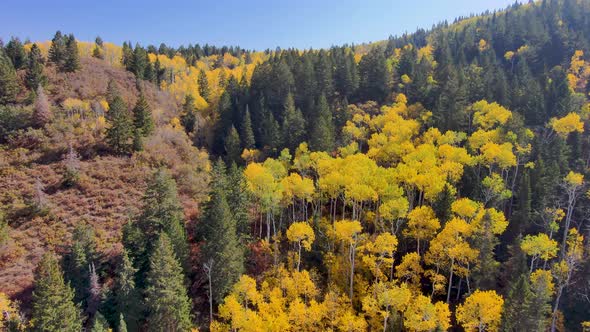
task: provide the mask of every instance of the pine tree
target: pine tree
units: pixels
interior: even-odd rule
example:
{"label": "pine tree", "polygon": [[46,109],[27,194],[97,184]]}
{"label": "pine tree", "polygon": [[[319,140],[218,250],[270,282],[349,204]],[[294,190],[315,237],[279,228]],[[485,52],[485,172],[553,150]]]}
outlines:
{"label": "pine tree", "polygon": [[146,296],[145,306],[148,313],[147,318],[148,331],[188,331],[191,327],[190,310],[191,312],[191,303],[184,284],[184,277],[182,268],[176,257],[170,241],[166,234],[161,234],[156,244],[153,252],[150,258],[150,270],[147,276],[147,286],[145,294]]}
{"label": "pine tree", "polygon": [[4,51],[12,63],[15,69],[22,69],[27,63],[27,53],[25,52],[25,48],[21,42],[20,39],[12,37],[8,43],[4,48]]}
{"label": "pine tree", "polygon": [[120,332],[127,332],[127,325],[124,318],[123,314],[120,314],[119,317],[119,323],[117,331]]}
{"label": "pine tree", "polygon": [[27,55],[25,51],[24,47],[20,40],[20,39],[13,37],[5,47],[4,50],[6,54],[11,61],[15,69],[21,69],[25,67],[27,63]]}
{"label": "pine tree", "polygon": [[36,98],[33,109],[32,119],[33,125],[40,128],[50,122],[53,116],[51,109],[51,106],[42,86],[38,85],[36,92]]}
{"label": "pine tree", "polygon": [[[186,232],[184,226],[184,218],[177,191],[176,183],[166,170],[158,169],[149,184],[143,199],[143,212],[134,224],[127,227],[124,233],[124,242],[129,253],[132,257],[135,265],[139,270],[139,275],[143,277],[148,269],[148,261],[154,245],[161,233],[166,233],[175,251],[175,255],[188,272],[188,245]],[[137,281],[141,284],[144,280],[140,277]]]}
{"label": "pine tree", "polygon": [[252,127],[252,122],[250,113],[246,104],[246,111],[243,117],[240,136],[242,140],[242,147],[245,149],[251,149],[255,147],[255,139]]}
{"label": "pine tree", "polygon": [[99,308],[103,300],[103,292],[102,287],[100,284],[99,277],[96,271],[94,263],[90,263],[89,270],[89,284],[87,304],[86,312],[90,318],[95,318],[96,320],[95,314],[97,314]]}
{"label": "pine tree", "polygon": [[233,125],[232,125],[224,140],[224,147],[227,158],[228,163],[236,163],[240,162],[241,150],[241,144],[239,135],[237,131]]}
{"label": "pine tree", "polygon": [[532,305],[532,300],[534,295],[531,290],[527,275],[523,273],[510,288],[504,307],[505,312],[503,316],[503,331],[515,332],[524,331],[535,331],[536,326],[536,322],[532,320],[535,318],[534,311],[535,309]]}
{"label": "pine tree", "polygon": [[74,72],[80,69],[80,59],[79,52],[76,39],[72,33],[67,37],[66,46],[66,51],[63,66],[61,70],[65,72]]}
{"label": "pine tree", "polygon": [[285,106],[283,122],[282,126],[283,142],[288,149],[293,153],[300,143],[304,141],[306,125],[301,110],[295,108],[293,96],[289,94],[285,102]]}
{"label": "pine tree", "polygon": [[111,78],[108,82],[107,84],[107,88],[105,93],[106,97],[106,100],[109,105],[113,103],[115,97],[120,96],[120,92],[118,84]]}
{"label": "pine tree", "polygon": [[53,37],[51,46],[49,50],[49,61],[53,63],[56,67],[61,68],[66,58],[66,37],[62,35],[61,31],[57,31]]}
{"label": "pine tree", "polygon": [[143,93],[140,93],[138,100],[133,110],[133,119],[134,125],[141,135],[142,136],[149,136],[153,131],[155,126],[152,117],[151,109]]}
{"label": "pine tree", "polygon": [[227,197],[227,187],[226,168],[224,163],[220,160],[215,164],[212,173],[212,182],[210,196],[210,200],[206,205],[202,221],[203,225],[203,232],[202,236],[205,243],[203,247],[203,256],[204,260],[213,262],[211,272],[211,284],[213,299],[216,303],[220,303],[230,290],[233,285],[239,278],[243,272],[244,268],[244,264],[243,249],[238,240],[236,226],[236,222],[228,204]]}
{"label": "pine tree", "polygon": [[148,64],[147,54],[144,48],[136,44],[135,48],[133,51],[132,59],[130,67],[130,71],[135,74],[138,79],[143,79],[144,77],[145,69]]}
{"label": "pine tree", "polygon": [[107,332],[111,331],[109,327],[108,321],[105,318],[100,312],[97,312],[91,329],[90,332]]}
{"label": "pine tree", "polygon": [[309,136],[310,140],[310,148],[316,151],[327,151],[329,152],[333,150],[335,145],[334,128],[332,114],[326,99],[322,94],[320,97],[316,107],[316,111],[317,117],[314,122]]}
{"label": "pine tree", "polygon": [[189,134],[194,132],[197,126],[197,119],[195,109],[196,109],[194,97],[191,95],[186,95],[182,109],[183,109],[180,119],[181,123],[185,129],[185,133]]}
{"label": "pine tree", "polygon": [[100,38],[102,37],[97,36],[95,40],[95,46],[92,53],[92,56],[99,59],[104,59],[103,44],[103,40]]}
{"label": "pine tree", "polygon": [[199,92],[200,96],[208,102],[209,102],[210,95],[210,91],[208,82],[207,77],[205,72],[202,68],[199,72],[198,81]]}
{"label": "pine tree", "polygon": [[231,211],[236,224],[236,229],[240,239],[248,239],[250,235],[250,221],[249,214],[251,199],[250,193],[246,179],[242,170],[234,162],[229,169],[227,180],[227,199],[228,205],[232,207]]}
{"label": "pine tree", "polygon": [[16,102],[16,97],[19,90],[19,84],[17,78],[15,69],[12,64],[11,60],[6,56],[2,50],[0,50],[0,105],[12,103]]}
{"label": "pine tree", "polygon": [[133,120],[131,114],[127,109],[126,105],[120,96],[115,96],[111,103],[109,101],[109,110],[107,114],[107,120],[110,126],[106,132],[106,141],[116,154],[126,154],[131,152],[134,132],[133,127]]}
{"label": "pine tree", "polygon": [[70,286],[65,283],[57,258],[50,252],[44,254],[36,269],[34,287],[32,298],[31,327],[31,331],[48,332],[79,332],[82,328],[82,321],[79,307],[73,302],[74,292]]}
{"label": "pine tree", "polygon": [[43,73],[43,58],[37,44],[33,44],[30,51],[26,68],[25,81],[28,88],[33,91],[37,90],[40,85],[44,85],[46,81],[46,78]]}
{"label": "pine tree", "polygon": [[76,303],[81,303],[86,305],[90,296],[90,278],[91,272],[90,267],[93,262],[97,260],[96,247],[96,241],[94,231],[91,226],[81,223],[76,226],[73,233],[71,251],[65,258],[66,278],[75,290],[75,299]]}
{"label": "pine tree", "polygon": [[[115,282],[113,289],[115,310],[120,314],[120,320],[119,324],[125,324],[125,330],[129,325],[129,329],[133,331],[137,330],[139,320],[141,312],[140,301],[140,295],[135,283],[135,276],[137,269],[133,267],[133,265],[128,255],[127,250],[124,249],[120,257],[120,261],[117,268]],[[126,321],[122,320],[124,315]],[[121,330],[121,325],[119,325],[119,330]]]}

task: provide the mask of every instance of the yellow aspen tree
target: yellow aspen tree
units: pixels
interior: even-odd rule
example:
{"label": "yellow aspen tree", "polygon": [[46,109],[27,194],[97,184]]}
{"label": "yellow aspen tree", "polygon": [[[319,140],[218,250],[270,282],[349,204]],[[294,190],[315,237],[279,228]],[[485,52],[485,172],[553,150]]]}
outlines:
{"label": "yellow aspen tree", "polygon": [[545,261],[547,261],[557,256],[558,248],[557,241],[550,239],[548,235],[543,233],[535,235],[529,235],[525,236],[520,245],[524,253],[531,257],[530,268],[530,273],[532,273],[534,266],[535,261],[539,258]]}
{"label": "yellow aspen tree", "polygon": [[291,225],[287,231],[287,237],[290,242],[295,242],[297,245],[297,271],[300,271],[301,255],[302,247],[307,251],[311,251],[311,245],[315,239],[315,235],[313,230],[307,222],[296,222]]}
{"label": "yellow aspen tree", "polygon": [[572,171],[571,170],[562,182],[561,186],[565,191],[567,195],[567,207],[564,226],[563,233],[563,237],[561,249],[562,257],[566,252],[566,244],[568,237],[568,233],[570,228],[571,220],[573,215],[574,209],[580,194],[585,184],[583,175]]}
{"label": "yellow aspen tree", "polygon": [[502,297],[492,290],[488,291],[484,291],[476,290],[474,293],[467,297],[464,303],[458,306],[456,314],[457,320],[466,331],[491,332],[498,331],[500,327],[504,301]]}
{"label": "yellow aspen tree", "polygon": [[417,252],[411,252],[404,255],[400,264],[395,267],[395,275],[397,279],[403,282],[407,282],[412,289],[416,291],[420,289],[420,283],[421,277],[424,272],[423,268],[421,264],[421,258]]}
{"label": "yellow aspen tree", "polygon": [[404,235],[408,236],[417,240],[417,253],[420,254],[420,245],[421,241],[427,241],[433,238],[440,227],[441,227],[438,218],[436,218],[434,210],[428,206],[420,206],[411,211],[408,215],[408,220],[407,227],[404,231]]}
{"label": "yellow aspen tree", "polygon": [[551,332],[555,332],[557,320],[559,304],[564,289],[570,285],[573,274],[578,270],[582,261],[584,255],[583,236],[579,234],[576,228],[573,228],[569,230],[566,240],[566,252],[562,253],[562,257],[560,261],[554,264],[552,269],[554,277],[557,283],[557,292],[553,309],[551,328]]}
{"label": "yellow aspen tree", "polygon": [[415,297],[404,314],[404,326],[410,331],[423,332],[440,330],[445,331],[450,327],[450,311],[447,304],[439,301],[439,302],[433,304],[429,298],[421,294]]}
{"label": "yellow aspen tree", "polygon": [[394,258],[393,256],[396,250],[398,242],[397,238],[393,235],[388,233],[380,233],[373,241],[369,241],[358,249],[363,252],[362,261],[368,266],[375,277],[376,281],[381,280],[386,280],[387,276],[382,270],[389,271],[393,268]]}
{"label": "yellow aspen tree", "polygon": [[388,321],[392,312],[398,313],[402,313],[406,311],[410,302],[412,297],[412,293],[404,282],[399,286],[398,286],[391,282],[378,282],[373,285],[368,293],[362,300],[362,307],[364,312],[372,318],[372,325],[375,329],[382,328],[384,332],[387,331]]}
{"label": "yellow aspen tree", "polygon": [[358,243],[358,235],[362,232],[362,227],[359,221],[342,220],[334,223],[334,228],[336,239],[346,244],[348,248],[348,259],[350,264],[349,295],[351,302],[353,298],[353,289],[356,251]]}

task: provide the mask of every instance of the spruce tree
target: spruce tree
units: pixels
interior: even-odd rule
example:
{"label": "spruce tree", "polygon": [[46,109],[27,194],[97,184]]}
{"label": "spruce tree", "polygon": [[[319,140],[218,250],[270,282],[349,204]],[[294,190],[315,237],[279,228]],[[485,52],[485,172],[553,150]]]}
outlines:
{"label": "spruce tree", "polygon": [[252,127],[252,122],[250,113],[246,104],[246,111],[243,117],[243,120],[241,128],[240,138],[242,139],[242,147],[245,149],[251,149],[255,147],[255,139]]}
{"label": "spruce tree", "polygon": [[96,247],[96,242],[93,227],[81,223],[76,226],[73,233],[71,250],[69,254],[65,256],[65,262],[66,278],[74,288],[75,292],[75,299],[76,303],[81,303],[85,307],[90,297],[90,278],[91,272],[90,268],[91,264],[97,260]]}
{"label": "spruce tree", "polygon": [[123,314],[120,314],[119,317],[118,327],[117,331],[120,332],[127,332],[127,325],[124,317]]}
{"label": "spruce tree", "polygon": [[202,236],[205,243],[203,247],[203,257],[205,261],[211,261],[213,264],[211,271],[211,284],[213,299],[216,303],[220,303],[230,290],[233,285],[239,278],[243,272],[244,268],[244,264],[243,249],[240,244],[237,236],[236,221],[230,209],[227,199],[227,187],[226,168],[224,163],[221,160],[215,163],[212,173],[212,182],[209,202],[206,205],[202,221]]}
{"label": "spruce tree", "polygon": [[53,63],[56,67],[61,68],[66,58],[66,37],[62,35],[61,31],[57,31],[54,36],[52,40],[51,46],[49,50],[49,61]]}
{"label": "spruce tree", "polygon": [[319,98],[316,108],[316,112],[317,116],[312,126],[311,132],[309,136],[310,140],[310,148],[316,151],[327,151],[329,152],[333,150],[335,146],[334,129],[332,113],[324,95]]}
{"label": "spruce tree", "polygon": [[109,79],[106,90],[105,94],[106,96],[106,100],[109,105],[113,103],[115,97],[120,96],[120,92],[118,84],[112,79]]}
{"label": "spruce tree", "polygon": [[[133,265],[128,255],[127,250],[123,249],[118,266],[116,270],[116,276],[113,290],[115,311],[120,314],[120,324],[122,320],[126,330],[128,325],[130,330],[135,331],[137,330],[141,312],[139,291],[136,287],[135,282],[135,275],[137,270]],[[123,316],[125,317],[125,321],[123,321]],[[118,329],[121,330],[121,324]]]}
{"label": "spruce tree", "polygon": [[202,68],[199,72],[198,81],[199,93],[202,98],[206,100],[205,101],[209,102],[210,95],[210,91],[208,82],[207,77],[205,72]]}
{"label": "spruce tree", "polygon": [[100,38],[102,37],[97,36],[95,40],[95,46],[92,53],[92,56],[99,59],[104,59],[103,44],[103,40]]}
{"label": "spruce tree", "polygon": [[38,127],[42,127],[51,121],[53,114],[52,116],[51,106],[42,86],[38,85],[36,92],[36,99],[33,107],[32,122],[34,126]]}
{"label": "spruce tree", "polygon": [[27,63],[27,55],[25,51],[24,47],[20,40],[20,39],[12,37],[8,43],[5,47],[4,50],[6,54],[11,61],[15,69],[20,69],[25,67]]}
{"label": "spruce tree", "polygon": [[109,327],[108,321],[105,318],[100,312],[97,312],[91,329],[90,332],[108,332],[112,330]]}
{"label": "spruce tree", "polygon": [[77,46],[77,42],[73,34],[71,34],[67,37],[66,46],[66,50],[64,62],[61,70],[65,72],[74,72],[80,69],[80,60],[79,51]]}
{"label": "spruce tree", "polygon": [[241,144],[239,135],[237,131],[233,125],[232,125],[226,136],[224,140],[224,147],[226,155],[227,161],[229,163],[236,163],[240,162],[241,150]]}
{"label": "spruce tree", "polygon": [[43,73],[43,58],[37,44],[32,44],[31,50],[29,54],[26,68],[25,81],[26,85],[30,90],[35,91],[41,85],[45,84],[46,78]]}
{"label": "spruce tree", "polygon": [[187,134],[193,133],[195,131],[197,124],[197,119],[195,109],[196,109],[194,97],[191,95],[186,95],[185,98],[182,109],[182,113],[180,119],[181,123],[183,126]]}
{"label": "spruce tree", "polygon": [[161,233],[166,233],[174,249],[176,256],[188,272],[188,245],[186,232],[184,226],[184,218],[177,191],[176,183],[166,170],[158,169],[149,184],[143,199],[143,212],[138,218],[134,225],[129,225],[124,231],[124,241],[127,249],[139,271],[140,277],[137,282],[143,283],[142,277],[148,269],[149,257],[157,240]]}
{"label": "spruce tree", "polygon": [[142,136],[149,136],[153,131],[155,126],[152,117],[151,109],[143,93],[140,93],[138,100],[133,110],[133,120],[135,128],[137,129]]}
{"label": "spruce tree", "polygon": [[288,149],[293,153],[300,143],[304,141],[305,138],[306,128],[305,120],[300,109],[295,108],[294,100],[292,94],[289,94],[285,102],[283,123],[282,128],[283,142]]}
{"label": "spruce tree", "polygon": [[120,96],[115,96],[111,103],[109,101],[109,110],[107,114],[107,121],[111,127],[107,127],[106,136],[106,141],[116,154],[126,154],[131,152],[134,132],[132,115],[128,110],[126,105]]}
{"label": "spruce tree", "polygon": [[0,48],[0,105],[14,103],[16,99],[19,89],[19,84],[17,78],[15,69],[12,64],[11,60],[7,57]]}
{"label": "spruce tree", "polygon": [[506,300],[504,307],[503,322],[503,331],[513,332],[528,331],[535,331],[538,323],[534,321],[535,315],[534,313],[535,309],[532,302],[534,295],[531,290],[531,289],[527,274],[522,274],[510,288]]}
{"label": "spruce tree", "polygon": [[227,199],[228,205],[232,207],[231,211],[236,224],[237,233],[240,239],[248,239],[250,235],[250,219],[249,214],[251,199],[250,193],[246,179],[242,170],[234,162],[229,169],[227,180]]}
{"label": "spruce tree", "polygon": [[145,305],[147,312],[147,325],[148,331],[188,331],[191,327],[191,320],[190,315],[191,307],[191,303],[184,284],[184,275],[181,265],[177,259],[170,241],[166,234],[161,234],[155,245],[154,250],[150,258],[150,269],[146,279]]}
{"label": "spruce tree", "polygon": [[143,79],[146,67],[148,63],[147,53],[144,48],[137,44],[136,45],[133,51],[131,66],[131,72],[135,74],[138,79]]}
{"label": "spruce tree", "polygon": [[74,291],[69,285],[65,283],[58,261],[54,254],[49,252],[44,254],[36,269],[34,287],[32,298],[31,323],[31,331],[48,332],[79,332],[82,328],[82,320],[79,307],[74,302]]}

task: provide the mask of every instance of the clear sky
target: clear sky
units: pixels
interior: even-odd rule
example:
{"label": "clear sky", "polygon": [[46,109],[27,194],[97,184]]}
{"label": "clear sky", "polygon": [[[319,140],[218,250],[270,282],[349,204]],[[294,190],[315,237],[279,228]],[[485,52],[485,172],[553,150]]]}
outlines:
{"label": "clear sky", "polygon": [[172,46],[191,43],[222,45],[239,45],[244,48],[261,50],[274,47],[319,48],[335,45],[376,41],[385,39],[389,36],[415,31],[416,27],[429,28],[435,23],[485,11],[504,8],[515,0],[283,0],[261,0],[257,1],[237,0],[167,0],[162,1],[144,0],[140,1],[116,0],[12,0],[3,2],[0,14],[0,37],[6,41],[13,35],[25,39],[35,40],[50,40],[56,30],[75,34],[78,40],[92,40],[99,34],[104,40],[119,44],[127,39],[144,45],[165,43]]}

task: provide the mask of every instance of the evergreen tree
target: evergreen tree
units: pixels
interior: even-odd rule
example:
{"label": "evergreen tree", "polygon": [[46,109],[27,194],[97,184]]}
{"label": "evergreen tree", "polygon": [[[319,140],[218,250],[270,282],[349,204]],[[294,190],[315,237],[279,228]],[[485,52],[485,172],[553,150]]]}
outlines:
{"label": "evergreen tree", "polygon": [[[124,242],[129,253],[132,257],[135,265],[139,270],[139,275],[143,276],[148,269],[148,261],[154,245],[161,233],[166,233],[174,249],[177,258],[188,271],[188,245],[186,233],[184,226],[184,218],[177,191],[176,183],[165,169],[158,169],[149,184],[143,199],[143,212],[135,223],[124,230]],[[139,277],[138,282],[142,285],[143,280]]]}
{"label": "evergreen tree", "polygon": [[202,68],[199,72],[198,81],[199,93],[202,98],[206,100],[205,101],[209,102],[210,95],[210,91],[208,82],[207,77],[205,72]]}
{"label": "evergreen tree", "polygon": [[185,133],[189,134],[194,132],[197,126],[196,107],[194,103],[195,101],[193,95],[186,95],[184,103],[182,109],[182,113],[180,119],[181,123],[185,129]]}
{"label": "evergreen tree", "polygon": [[139,79],[144,79],[144,75],[146,67],[149,63],[146,50],[137,43],[133,51],[132,62],[131,60],[130,71]]}
{"label": "evergreen tree", "polygon": [[291,94],[289,94],[285,103],[284,117],[282,126],[283,142],[288,149],[293,152],[305,138],[306,125],[301,110],[295,108],[294,100]]}
{"label": "evergreen tree", "polygon": [[224,140],[224,147],[228,163],[236,163],[240,162],[241,150],[241,144],[239,135],[237,131],[233,125],[232,125],[226,136]]}
{"label": "evergreen tree", "polygon": [[191,312],[191,303],[184,285],[184,277],[181,265],[177,259],[170,241],[166,234],[161,234],[155,245],[154,250],[150,258],[150,268],[146,282],[147,287],[145,293],[146,297],[145,304],[148,313],[147,318],[147,323],[148,331],[188,331],[191,327],[190,310]]}
{"label": "evergreen tree", "polygon": [[35,91],[40,85],[44,85],[46,81],[46,78],[43,73],[43,58],[37,44],[32,44],[31,50],[29,54],[26,68],[25,81],[26,85],[30,90]]}
{"label": "evergreen tree", "polygon": [[34,287],[32,298],[31,325],[31,331],[48,332],[78,332],[82,330],[82,321],[79,308],[74,302],[74,292],[70,286],[65,283],[57,258],[50,252],[44,254],[36,269]]}
{"label": "evergreen tree", "polygon": [[212,262],[211,275],[211,286],[214,301],[220,304],[233,285],[239,278],[244,270],[244,264],[243,249],[240,244],[237,235],[236,222],[228,204],[227,197],[227,187],[226,168],[224,163],[220,160],[215,164],[212,173],[212,182],[209,202],[206,205],[202,221],[203,223],[202,236],[205,243],[203,247],[203,256],[204,260]]}
{"label": "evergreen tree", "polygon": [[66,37],[62,35],[61,31],[57,31],[54,36],[52,40],[51,46],[49,50],[49,61],[53,63],[57,68],[61,68],[65,62],[67,50],[66,52]]}
{"label": "evergreen tree", "polygon": [[117,331],[120,332],[127,332],[127,325],[124,318],[123,314],[120,314],[119,317],[119,323]]}
{"label": "evergreen tree", "polygon": [[91,264],[97,260],[96,247],[96,242],[93,227],[81,223],[76,226],[73,233],[71,251],[65,258],[65,262],[66,278],[74,288],[75,292],[75,299],[76,303],[82,303],[83,306],[86,306],[90,297],[90,286]]}
{"label": "evergreen tree", "polygon": [[137,131],[143,136],[149,136],[153,132],[154,128],[154,122],[152,116],[151,109],[143,93],[140,93],[138,100],[133,110],[133,119],[134,125]]}
{"label": "evergreen tree", "polygon": [[242,170],[234,162],[229,169],[227,180],[227,199],[228,205],[232,207],[231,211],[236,224],[236,228],[239,238],[244,239],[248,239],[250,235],[250,219],[249,214],[251,199],[250,193],[246,179]]}
{"label": "evergreen tree", "polygon": [[240,137],[242,140],[242,147],[245,149],[251,149],[255,147],[255,139],[252,127],[252,122],[249,110],[246,104],[246,111],[243,118],[241,129]]}
{"label": "evergreen tree", "polygon": [[535,309],[532,305],[532,300],[534,295],[531,290],[527,275],[523,273],[510,288],[504,307],[505,312],[503,316],[503,331],[517,332],[522,331],[535,331],[537,323],[533,320],[536,316],[534,313]]}
{"label": "evergreen tree", "polygon": [[95,44],[92,54],[93,57],[99,59],[104,59],[103,43],[101,38],[100,37],[96,37]]}
{"label": "evergreen tree", "polygon": [[122,55],[121,62],[127,71],[132,71],[132,67],[134,51],[131,47],[130,42],[123,42],[122,49]]}
{"label": "evergreen tree", "polygon": [[16,97],[19,90],[19,84],[17,79],[16,72],[14,68],[10,59],[6,56],[2,50],[0,50],[0,105],[12,103],[16,102]]}
{"label": "evergreen tree", "polygon": [[51,110],[51,106],[42,86],[38,85],[36,92],[36,99],[33,107],[32,122],[34,126],[38,127],[42,127],[51,121],[53,115]]}
{"label": "evergreen tree", "polygon": [[106,141],[116,154],[127,154],[131,152],[134,133],[133,122],[131,112],[129,112],[126,105],[120,96],[115,96],[111,103],[109,101],[109,110],[107,114],[107,121],[111,127],[107,127],[106,136]]}
{"label": "evergreen tree", "polygon": [[91,329],[90,331],[93,332],[107,332],[111,331],[111,330],[107,321],[103,315],[99,312],[97,312]]}
{"label": "evergreen tree", "polygon": [[282,146],[280,140],[281,138],[279,125],[274,116],[273,113],[266,109],[265,113],[265,117],[264,117],[261,125],[262,129],[262,145],[267,148],[272,152],[276,152],[278,147]]}
{"label": "evergreen tree", "polygon": [[331,151],[335,148],[334,128],[332,114],[329,106],[325,97],[322,95],[317,103],[316,110],[317,117],[313,123],[311,133],[309,134],[310,142],[310,148],[316,151]]}
{"label": "evergreen tree", "polygon": [[379,47],[375,47],[370,50],[368,54],[363,57],[359,63],[359,97],[364,100],[373,100],[379,102],[383,101],[389,92],[390,73],[388,69],[383,49]]}
{"label": "evergreen tree", "polygon": [[15,69],[21,69],[25,67],[27,63],[27,55],[25,51],[24,47],[19,38],[13,38],[5,46],[4,50],[6,54],[11,61]]}
{"label": "evergreen tree", "polygon": [[[132,332],[137,330],[141,312],[140,302],[140,295],[135,283],[135,276],[137,269],[133,267],[133,265],[128,255],[127,250],[123,249],[116,272],[115,283],[113,289],[114,301],[114,305],[117,313],[119,313],[119,324],[124,323],[127,330],[127,325]],[[119,325],[119,332],[121,329],[121,325]],[[122,319],[124,315],[125,320]]]}
{"label": "evergreen tree", "polygon": [[65,72],[74,72],[80,69],[80,59],[79,52],[76,39],[72,33],[67,37],[66,46],[66,51],[63,66],[61,70]]}
{"label": "evergreen tree", "polygon": [[107,88],[105,93],[106,97],[106,100],[109,105],[113,103],[115,97],[120,96],[120,91],[118,85],[113,79],[109,79],[108,83],[107,84]]}

